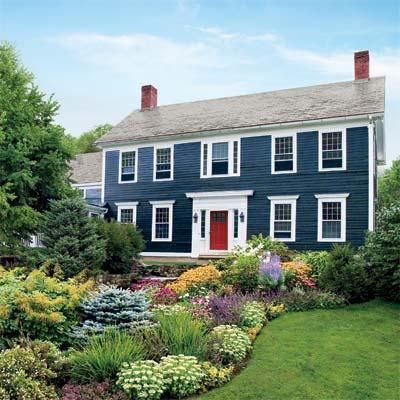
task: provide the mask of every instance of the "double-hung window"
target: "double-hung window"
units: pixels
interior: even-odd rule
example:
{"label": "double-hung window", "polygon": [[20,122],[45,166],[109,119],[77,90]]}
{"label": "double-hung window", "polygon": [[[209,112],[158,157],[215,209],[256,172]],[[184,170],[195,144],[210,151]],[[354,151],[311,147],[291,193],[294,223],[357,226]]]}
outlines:
{"label": "double-hung window", "polygon": [[129,151],[120,151],[120,158],[119,167],[120,165],[119,183],[137,182],[137,150],[133,150]]}
{"label": "double-hung window", "polygon": [[154,178],[153,176],[154,181],[171,180],[173,179],[173,147],[163,147],[157,148],[157,146],[154,150]]}
{"label": "double-hung window", "polygon": [[201,178],[212,177],[237,176],[240,174],[240,140],[229,140],[227,141],[217,141],[203,142],[201,149]]}
{"label": "double-hung window", "polygon": [[152,241],[172,241],[172,234],[173,212],[173,205],[176,201],[172,200],[170,201],[154,201],[149,203],[153,205],[152,216]]}
{"label": "double-hung window", "polygon": [[122,202],[120,203],[116,203],[117,209],[118,210],[117,214],[117,218],[118,222],[125,224],[136,224],[137,206],[138,202]]}
{"label": "double-hung window", "polygon": [[333,129],[328,131],[321,131],[319,135],[319,171],[342,170],[346,170],[346,131],[344,130]]}
{"label": "double-hung window", "polygon": [[297,170],[297,140],[296,134],[286,135],[278,134],[272,136],[273,140],[272,141],[272,174],[285,173],[295,173]]}
{"label": "double-hung window", "polygon": [[270,236],[275,239],[281,241],[294,242],[296,234],[296,202],[299,196],[297,195],[290,195],[288,196],[270,196],[267,198],[271,201],[270,216]]}
{"label": "double-hung window", "polygon": [[318,241],[323,242],[344,242],[346,239],[346,199],[348,196],[347,192],[344,194],[338,194],[316,195],[315,196],[318,200]]}

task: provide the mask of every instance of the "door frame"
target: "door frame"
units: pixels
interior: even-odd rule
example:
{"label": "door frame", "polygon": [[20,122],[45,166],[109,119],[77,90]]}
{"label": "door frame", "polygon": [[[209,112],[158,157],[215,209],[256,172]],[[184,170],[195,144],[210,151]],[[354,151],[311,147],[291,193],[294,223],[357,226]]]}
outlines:
{"label": "door frame", "polygon": [[[186,193],[186,197],[193,199],[192,220],[192,245],[191,258],[197,258],[200,256],[215,255],[219,255],[230,252],[233,248],[239,245],[241,246],[245,245],[247,237],[248,203],[248,196],[253,196],[254,190],[239,190],[237,191],[223,191]],[[220,210],[228,211],[228,250],[210,250],[210,212]],[[243,213],[243,220],[239,219],[238,235],[237,239],[233,237],[234,222],[234,210],[237,209],[239,214]],[[201,238],[201,211],[205,210],[205,237]]]}

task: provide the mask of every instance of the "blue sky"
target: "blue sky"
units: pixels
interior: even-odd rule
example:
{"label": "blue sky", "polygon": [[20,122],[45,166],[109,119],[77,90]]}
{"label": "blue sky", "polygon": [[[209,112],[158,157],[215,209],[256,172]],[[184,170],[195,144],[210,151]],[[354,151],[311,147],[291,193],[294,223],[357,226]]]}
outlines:
{"label": "blue sky", "polygon": [[153,84],[159,89],[159,104],[164,104],[266,91],[353,79],[353,51],[370,49],[371,76],[386,75],[386,113],[387,157],[389,162],[400,155],[400,0],[342,0],[328,1],[298,0],[260,1],[220,0],[169,0],[147,1],[121,0],[0,0],[0,37],[15,44],[25,65],[34,72],[40,88],[47,93],[53,93],[61,105],[58,120],[73,136],[104,122],[116,123],[140,104],[140,87],[144,84]]}

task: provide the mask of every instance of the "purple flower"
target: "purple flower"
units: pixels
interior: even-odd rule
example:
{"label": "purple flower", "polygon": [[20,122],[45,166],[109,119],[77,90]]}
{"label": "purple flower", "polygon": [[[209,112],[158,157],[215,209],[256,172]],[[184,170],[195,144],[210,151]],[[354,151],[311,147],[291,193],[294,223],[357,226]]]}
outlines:
{"label": "purple flower", "polygon": [[270,256],[267,255],[262,261],[259,270],[260,275],[264,278],[268,280],[271,280],[274,284],[278,284],[278,283],[282,276],[282,270],[280,264],[280,258],[278,255],[274,255]]}

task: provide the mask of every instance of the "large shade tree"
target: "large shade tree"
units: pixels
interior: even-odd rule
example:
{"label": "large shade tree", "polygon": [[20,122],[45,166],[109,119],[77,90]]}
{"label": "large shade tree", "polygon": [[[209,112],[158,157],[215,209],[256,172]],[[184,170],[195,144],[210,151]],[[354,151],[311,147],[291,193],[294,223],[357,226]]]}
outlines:
{"label": "large shade tree", "polygon": [[396,159],[398,160],[393,161],[392,166],[384,172],[384,174],[379,178],[378,185],[378,203],[380,207],[385,207],[389,206],[394,203],[400,199],[400,158]]}
{"label": "large shade tree", "polygon": [[0,243],[8,245],[18,243],[21,239],[35,232],[41,212],[48,208],[49,199],[60,199],[66,196],[71,190],[68,180],[69,170],[68,162],[72,156],[72,148],[70,142],[65,135],[63,128],[54,122],[59,106],[57,102],[40,91],[34,81],[33,75],[23,67],[19,59],[17,52],[10,44],[3,42],[0,46]]}

